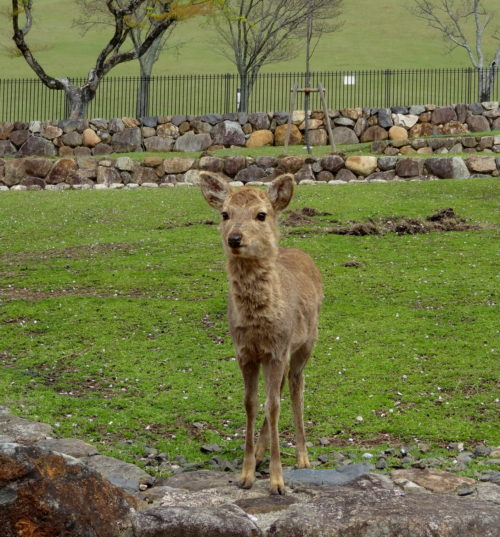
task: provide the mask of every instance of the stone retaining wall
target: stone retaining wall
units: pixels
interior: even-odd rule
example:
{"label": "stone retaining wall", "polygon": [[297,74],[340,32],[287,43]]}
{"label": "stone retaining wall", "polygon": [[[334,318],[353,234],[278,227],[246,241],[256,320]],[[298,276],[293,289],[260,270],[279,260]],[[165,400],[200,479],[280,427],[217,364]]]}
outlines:
{"label": "stone retaining wall", "polygon": [[[0,122],[0,157],[21,157],[37,155],[68,157],[94,156],[115,153],[148,151],[153,152],[179,151],[184,152],[193,152],[233,146],[258,147],[268,145],[283,146],[287,127],[288,113],[208,114],[201,116],[188,116],[184,115],[147,117],[139,119],[131,118],[23,122]],[[362,108],[330,110],[328,114],[336,145],[340,145],[389,139],[398,140],[443,134],[462,134],[500,129],[500,111],[498,102],[486,102],[439,107],[433,105],[384,108]],[[328,145],[324,113],[320,111],[313,111],[309,123],[311,144],[315,146]],[[304,144],[304,111],[297,111],[293,113],[290,145]]]}
{"label": "stone retaining wall", "polygon": [[357,182],[385,182],[405,180],[480,177],[489,176],[498,177],[500,173],[500,156],[491,155],[471,155],[466,158],[455,156],[445,156],[424,158],[420,156],[400,158],[394,155],[368,156],[350,156],[345,158],[336,153],[324,157],[306,158],[291,156],[279,158],[265,156],[254,158],[239,156],[220,157],[204,156],[198,159],[176,157],[164,159],[160,157],[146,157],[140,164],[127,157],[104,157],[82,156],[73,158],[65,157],[55,160],[44,157],[31,157],[0,160],[0,190],[24,190],[109,189],[148,187],[152,188],[197,185],[201,169],[223,174],[234,185],[267,183],[282,173],[293,173],[298,184],[342,184]]}

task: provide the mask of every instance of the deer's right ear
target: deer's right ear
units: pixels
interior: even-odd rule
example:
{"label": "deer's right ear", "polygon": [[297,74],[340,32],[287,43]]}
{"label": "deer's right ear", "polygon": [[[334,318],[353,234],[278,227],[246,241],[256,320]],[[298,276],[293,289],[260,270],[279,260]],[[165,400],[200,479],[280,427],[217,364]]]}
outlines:
{"label": "deer's right ear", "polygon": [[230,190],[229,185],[221,178],[217,174],[205,171],[200,173],[200,184],[203,196],[211,207],[217,210],[221,210],[224,201]]}

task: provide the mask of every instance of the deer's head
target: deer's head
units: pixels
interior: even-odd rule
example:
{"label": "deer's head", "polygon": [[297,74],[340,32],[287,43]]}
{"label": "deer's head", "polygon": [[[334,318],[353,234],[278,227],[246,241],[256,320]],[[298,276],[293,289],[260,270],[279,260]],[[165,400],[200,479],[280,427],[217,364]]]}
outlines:
{"label": "deer's head", "polygon": [[293,194],[294,184],[293,174],[286,174],[278,177],[271,183],[267,192],[258,188],[246,187],[235,189],[230,188],[226,181],[214,173],[202,172],[200,175],[202,192],[208,204],[221,213],[221,224],[220,229],[227,257],[236,257],[248,259],[273,258],[277,253],[279,233],[276,220],[278,213],[287,207]]}

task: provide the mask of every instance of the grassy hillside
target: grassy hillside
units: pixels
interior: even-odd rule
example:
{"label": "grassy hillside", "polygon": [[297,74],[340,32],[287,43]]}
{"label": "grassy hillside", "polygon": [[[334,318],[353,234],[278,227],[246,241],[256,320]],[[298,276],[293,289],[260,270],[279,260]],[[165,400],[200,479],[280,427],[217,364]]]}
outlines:
{"label": "grassy hillside", "polygon": [[[406,8],[412,3],[400,0],[346,0],[344,12],[344,27],[337,33],[324,37],[318,47],[313,62],[313,70],[460,67],[469,66],[468,56],[459,49],[449,54],[441,38],[423,23],[412,16]],[[46,70],[54,76],[84,76],[92,66],[98,52],[108,38],[110,30],[103,26],[82,37],[71,24],[78,12],[72,0],[35,0],[35,23],[29,41],[38,50],[37,57]],[[183,44],[179,52],[167,51],[157,64],[155,74],[221,73],[234,71],[232,64],[218,53],[215,46],[219,40],[215,32],[203,17],[178,26],[172,37],[172,45]],[[7,50],[11,47],[11,26],[4,10],[0,15],[0,77],[33,77],[23,58],[12,58]],[[303,51],[293,60],[268,66],[266,70],[283,71],[303,70],[304,56]],[[112,75],[138,75],[137,63],[133,62],[113,70]],[[484,0],[486,5],[492,8],[498,0]],[[298,51],[303,48],[300,42],[296,44]],[[493,50],[494,44],[492,40],[488,46]]]}

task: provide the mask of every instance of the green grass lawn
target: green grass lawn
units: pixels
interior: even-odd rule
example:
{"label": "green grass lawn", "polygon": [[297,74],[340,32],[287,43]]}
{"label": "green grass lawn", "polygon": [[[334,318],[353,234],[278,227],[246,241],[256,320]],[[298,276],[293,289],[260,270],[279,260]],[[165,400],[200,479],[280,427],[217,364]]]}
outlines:
{"label": "green grass lawn", "polygon": [[[457,49],[450,53],[441,38],[421,21],[415,19],[408,11],[409,3],[398,0],[346,0],[343,14],[344,26],[339,32],[323,37],[313,58],[312,69],[318,71],[401,68],[469,67],[469,60],[464,50]],[[71,25],[78,13],[74,2],[65,0],[35,0],[34,25],[29,37],[39,61],[52,76],[85,76],[94,64],[98,53],[109,38],[111,30],[103,26],[96,28],[83,37],[79,37],[78,30]],[[154,74],[204,74],[234,72],[232,63],[216,51],[219,39],[211,23],[201,17],[180,25],[157,65]],[[1,13],[0,25],[0,62],[3,78],[34,77],[23,58],[9,58],[8,48],[12,46],[11,35],[11,25],[6,13]],[[295,59],[268,66],[263,71],[287,72],[304,70],[304,46],[298,42],[294,45],[300,52]],[[132,62],[113,70],[112,75],[138,75],[137,62]],[[485,54],[490,57],[496,45],[495,40],[485,43]],[[497,0],[484,0],[484,5],[494,11]],[[178,44],[182,44],[179,54],[175,51]]]}
{"label": "green grass lawn", "polygon": [[[227,328],[225,313],[227,285],[217,227],[209,223],[218,219],[195,188],[128,191],[5,192],[0,195],[0,404],[7,405],[18,415],[52,424],[59,435],[94,442],[100,451],[136,462],[146,445],[192,461],[207,460],[199,446],[212,441],[222,445],[228,458],[241,456],[244,422],[242,384]],[[298,187],[291,209],[310,207],[330,213],[301,228],[282,227],[282,244],[307,250],[317,262],[324,277],[326,298],[322,309],[319,340],[306,371],[305,420],[313,458],[332,449],[319,447],[318,438],[327,436],[333,444],[360,454],[364,449],[424,441],[438,454],[449,442],[500,444],[498,421],[498,314],[495,293],[498,288],[498,183],[494,178],[338,186]],[[448,206],[480,230],[419,235],[341,236],[327,233],[334,220],[343,223],[390,216],[424,217]],[[286,395],[280,427],[283,440],[292,439],[293,427]]]}

